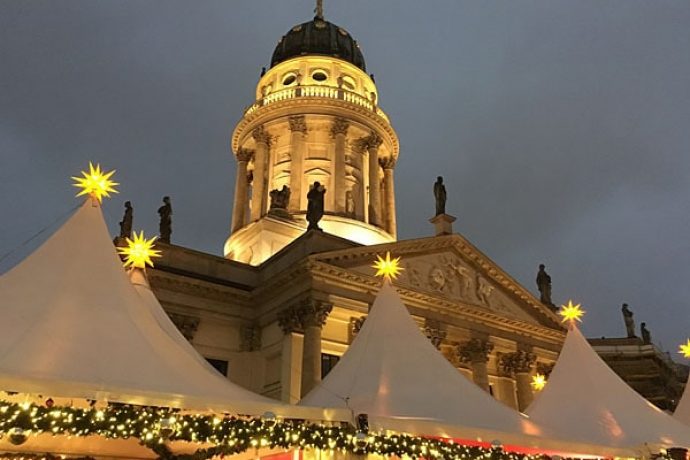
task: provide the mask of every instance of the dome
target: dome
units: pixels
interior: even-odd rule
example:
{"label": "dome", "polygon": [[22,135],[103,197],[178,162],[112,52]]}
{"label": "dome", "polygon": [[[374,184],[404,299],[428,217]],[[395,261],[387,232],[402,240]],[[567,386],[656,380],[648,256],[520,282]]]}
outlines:
{"label": "dome", "polygon": [[311,21],[294,26],[289,32],[280,39],[273,53],[271,61],[271,67],[291,58],[307,55],[322,55],[335,57],[349,62],[366,72],[365,60],[357,43],[346,30],[317,16]]}

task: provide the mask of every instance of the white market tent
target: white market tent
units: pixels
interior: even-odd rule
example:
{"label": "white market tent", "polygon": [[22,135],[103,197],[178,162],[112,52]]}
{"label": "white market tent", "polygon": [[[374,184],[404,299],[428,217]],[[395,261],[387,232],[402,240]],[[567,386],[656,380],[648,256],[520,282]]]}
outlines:
{"label": "white market tent", "polygon": [[269,410],[286,416],[306,413],[253,393],[232,383],[210,367],[177,330],[147,286],[134,287],[123,267],[109,236],[100,208],[87,200],[61,228],[25,260],[0,278],[0,390],[64,398],[76,398],[201,410],[212,410],[249,415],[260,415]]}
{"label": "white market tent", "polygon": [[673,415],[677,420],[679,420],[687,425],[690,425],[690,384],[686,384],[684,392],[678,405]]}
{"label": "white market tent", "polygon": [[302,399],[300,405],[349,409],[353,415],[367,414],[372,428],[487,442],[498,440],[506,445],[533,447],[561,452],[605,453],[606,448],[594,447],[587,439],[582,444],[541,439],[542,429],[520,413],[499,402],[464,376],[448,362],[421,332],[389,281],[384,283],[360,331],[340,361],[318,386]]}
{"label": "white market tent", "polygon": [[639,454],[650,448],[653,454],[660,447],[690,447],[690,429],[643,398],[616,375],[592,348],[576,326],[572,325],[569,331],[563,348],[546,386],[526,411],[531,419],[546,429],[547,435],[621,448],[636,449]]}

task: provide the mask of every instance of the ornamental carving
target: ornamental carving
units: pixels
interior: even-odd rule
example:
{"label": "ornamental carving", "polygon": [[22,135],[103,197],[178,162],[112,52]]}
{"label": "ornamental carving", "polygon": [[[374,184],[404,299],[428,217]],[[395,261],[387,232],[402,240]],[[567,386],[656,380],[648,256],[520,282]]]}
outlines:
{"label": "ornamental carving", "polygon": [[338,135],[346,135],[350,124],[348,120],[344,118],[340,117],[336,117],[331,128],[331,134],[334,138]]}
{"label": "ornamental carving", "polygon": [[250,324],[251,325],[245,325],[240,328],[240,351],[247,352],[256,351],[261,349],[261,330],[259,326]]}
{"label": "ornamental carving", "polygon": [[494,347],[494,344],[487,340],[478,338],[473,338],[457,346],[458,356],[462,362],[471,363],[484,363],[488,362],[489,356]]}
{"label": "ornamental carving", "polygon": [[302,116],[290,116],[288,119],[289,124],[289,128],[291,132],[300,132],[306,135],[307,131],[306,117]]}
{"label": "ornamental carving", "polygon": [[167,312],[168,316],[177,328],[188,341],[192,342],[195,335],[198,329],[200,322],[200,318],[187,315]]}
{"label": "ornamental carving", "polygon": [[332,310],[333,305],[329,303],[313,299],[309,299],[301,303],[299,309],[301,316],[303,327],[311,327],[315,326],[320,328],[325,324],[328,316]]}
{"label": "ornamental carving", "polygon": [[425,321],[423,332],[429,339],[436,349],[440,349],[442,343],[445,339],[448,333],[443,329],[441,324],[439,321],[427,318]]}
{"label": "ornamental carving", "polygon": [[529,373],[536,362],[536,355],[533,353],[525,351],[518,351],[511,353],[502,353],[498,354],[498,366],[501,374],[508,377],[513,377],[518,373]]}
{"label": "ornamental carving", "polygon": [[375,133],[373,131],[369,136],[361,138],[356,141],[356,147],[362,150],[377,150],[383,142],[382,138]]}
{"label": "ornamental carving", "polygon": [[539,374],[543,375],[548,379],[555,365],[555,363],[547,363],[539,362],[536,366],[536,370]]}
{"label": "ornamental carving", "polygon": [[257,143],[262,143],[267,146],[271,146],[271,137],[269,133],[265,129],[263,126],[260,126],[252,131],[252,136]]}
{"label": "ornamental carving", "polygon": [[291,306],[278,313],[278,323],[282,330],[284,334],[297,333],[303,333],[303,328],[299,311],[295,306]]}
{"label": "ornamental carving", "polygon": [[254,154],[254,150],[250,149],[243,148],[239,148],[236,155],[238,161],[240,162],[245,161],[243,162],[248,162],[253,159]]}

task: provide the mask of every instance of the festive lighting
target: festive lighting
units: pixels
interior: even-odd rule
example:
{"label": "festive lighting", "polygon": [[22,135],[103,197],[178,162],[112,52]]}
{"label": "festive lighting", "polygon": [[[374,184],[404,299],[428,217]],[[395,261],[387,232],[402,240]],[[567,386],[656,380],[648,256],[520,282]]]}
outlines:
{"label": "festive lighting", "polygon": [[138,236],[135,231],[133,234],[133,240],[128,237],[126,239],[127,247],[117,247],[119,254],[125,256],[124,267],[144,268],[148,265],[153,267],[152,258],[156,258],[161,257],[159,250],[154,249],[154,243],[157,237],[146,239],[142,230]]}
{"label": "festive lighting", "polygon": [[89,172],[83,171],[81,173],[83,177],[71,177],[76,182],[72,185],[82,190],[75,196],[89,195],[100,203],[103,197],[109,197],[111,193],[119,193],[114,187],[120,185],[110,179],[115,172],[115,170],[106,173],[102,171],[98,163],[95,167],[90,161],[89,166]]}
{"label": "festive lighting", "polygon": [[[549,460],[546,456],[498,450],[489,446],[463,445],[447,439],[427,438],[389,432],[367,432],[359,430],[347,423],[322,425],[298,420],[274,420],[268,413],[262,418],[242,418],[216,414],[201,414],[183,413],[178,409],[118,404],[110,404],[105,408],[64,406],[60,407],[31,404],[19,404],[0,400],[0,436],[14,436],[18,442],[26,435],[50,434],[54,436],[78,437],[99,436],[112,439],[136,439],[162,459],[191,458],[201,460],[234,455],[260,448],[295,450],[315,449],[363,455],[370,454],[387,457],[435,460],[448,459],[469,460],[483,458],[494,460]],[[167,441],[182,441],[211,445],[199,449],[190,456],[177,456],[170,451]],[[53,460],[48,454],[35,455],[22,453],[24,460]],[[14,453],[0,453],[0,459],[9,458],[19,460]]]}
{"label": "festive lighting", "polygon": [[396,279],[397,277],[403,269],[400,265],[399,267],[400,257],[391,260],[390,252],[386,252],[386,256],[384,260],[379,254],[376,261],[372,267],[377,270],[375,276],[379,277],[383,277],[389,280]]}
{"label": "festive lighting", "polygon": [[567,305],[562,305],[560,310],[559,315],[563,317],[562,322],[571,321],[571,322],[576,321],[582,322],[581,318],[586,312],[580,308],[581,306],[580,304],[574,305],[572,301],[573,300],[569,300]]}
{"label": "festive lighting", "polygon": [[532,377],[532,381],[531,384],[532,388],[536,391],[541,391],[545,386],[547,382],[546,377],[543,375],[538,373]]}
{"label": "festive lighting", "polygon": [[686,344],[681,344],[679,347],[679,353],[684,354],[682,355],[686,358],[690,358],[690,339],[688,339]]}

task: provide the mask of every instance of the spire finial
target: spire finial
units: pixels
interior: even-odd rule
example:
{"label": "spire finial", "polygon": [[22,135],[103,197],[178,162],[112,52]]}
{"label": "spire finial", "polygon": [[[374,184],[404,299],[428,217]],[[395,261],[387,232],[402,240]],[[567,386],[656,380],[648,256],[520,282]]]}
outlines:
{"label": "spire finial", "polygon": [[316,0],[316,7],[314,11],[315,13],[315,17],[323,20],[324,19],[323,8],[323,0]]}

